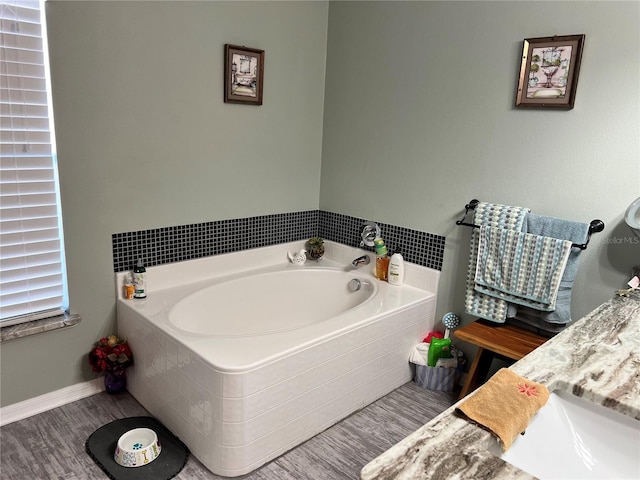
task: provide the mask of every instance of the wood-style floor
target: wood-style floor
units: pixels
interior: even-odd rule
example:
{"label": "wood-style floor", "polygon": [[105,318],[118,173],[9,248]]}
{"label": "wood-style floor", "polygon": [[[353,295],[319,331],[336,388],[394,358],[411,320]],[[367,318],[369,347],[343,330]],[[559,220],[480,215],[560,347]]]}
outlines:
{"label": "wood-style floor", "polygon": [[[248,475],[238,478],[254,480],[336,480],[357,479],[363,466],[455,402],[456,394],[424,390],[410,382]],[[110,395],[101,393],[0,428],[0,480],[100,479],[108,478],[85,451],[85,442],[91,433],[104,424],[119,418],[150,414],[129,394]],[[185,467],[175,478],[180,480],[224,478],[210,473],[192,454]]]}

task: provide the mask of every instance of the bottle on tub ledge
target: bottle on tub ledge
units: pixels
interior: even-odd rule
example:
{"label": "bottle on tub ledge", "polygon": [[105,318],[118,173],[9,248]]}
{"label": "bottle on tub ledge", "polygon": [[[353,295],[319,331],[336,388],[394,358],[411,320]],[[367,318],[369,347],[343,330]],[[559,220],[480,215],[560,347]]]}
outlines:
{"label": "bottle on tub ledge", "polygon": [[376,252],[376,259],[375,274],[376,278],[380,280],[387,281],[388,270],[389,266],[389,258],[387,248],[382,238],[379,237],[374,240],[374,245]]}
{"label": "bottle on tub ledge", "polygon": [[127,272],[124,277],[124,282],[123,286],[124,290],[124,298],[131,301],[134,297],[135,291],[135,286],[133,282],[133,276],[132,272]]}
{"label": "bottle on tub ledge", "polygon": [[394,285],[402,285],[404,280],[404,273],[405,271],[404,260],[399,247],[398,246],[389,260],[388,275],[388,280],[389,284]]}
{"label": "bottle on tub ledge", "polygon": [[146,298],[147,294],[146,285],[146,269],[144,266],[142,259],[138,259],[133,271],[134,294],[134,298]]}

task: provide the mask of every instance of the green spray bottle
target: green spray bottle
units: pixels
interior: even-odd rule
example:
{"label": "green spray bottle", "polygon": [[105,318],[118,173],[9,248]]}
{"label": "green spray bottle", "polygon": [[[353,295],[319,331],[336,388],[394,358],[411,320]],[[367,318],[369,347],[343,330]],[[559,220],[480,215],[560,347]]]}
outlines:
{"label": "green spray bottle", "polygon": [[450,348],[451,348],[451,338],[438,338],[432,337],[431,339],[430,346],[428,352],[428,356],[427,365],[431,367],[435,367],[438,359],[441,358],[451,358]]}

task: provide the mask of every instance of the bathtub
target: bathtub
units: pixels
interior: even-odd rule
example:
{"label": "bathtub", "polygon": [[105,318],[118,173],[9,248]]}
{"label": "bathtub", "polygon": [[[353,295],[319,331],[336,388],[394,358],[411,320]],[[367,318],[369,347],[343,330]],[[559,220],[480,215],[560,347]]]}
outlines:
{"label": "bathtub", "polygon": [[[254,271],[235,278],[224,278],[216,280],[181,299],[167,311],[170,325],[179,331],[207,337],[245,337],[291,331],[332,319],[372,299],[377,290],[376,282],[356,273],[334,268],[293,268],[287,264],[285,269],[280,265],[266,269]],[[215,315],[211,314],[215,307]]]}
{"label": "bathtub", "polygon": [[365,252],[327,241],[325,259],[299,267],[287,262],[286,252],[300,250],[302,243],[287,244],[161,266],[148,268],[148,297],[143,300],[124,300],[121,293],[125,273],[116,274],[118,333],[127,338],[135,355],[135,365],[128,370],[128,389],[139,402],[179,437],[205,466],[215,474],[232,477],[246,474],[412,379],[408,358],[412,347],[434,326],[436,291],[439,272],[408,263],[406,275],[408,285],[397,287],[374,279],[369,266],[358,269],[344,267]]}

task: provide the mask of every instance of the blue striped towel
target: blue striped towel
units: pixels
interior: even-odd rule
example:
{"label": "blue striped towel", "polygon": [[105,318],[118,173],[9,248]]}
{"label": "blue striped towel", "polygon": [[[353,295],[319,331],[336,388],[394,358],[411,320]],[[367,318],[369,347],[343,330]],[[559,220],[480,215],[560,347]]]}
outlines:
{"label": "blue striped towel", "polygon": [[[507,315],[508,303],[504,300],[490,296],[475,290],[475,277],[478,255],[478,241],[479,233],[478,229],[473,229],[471,240],[470,252],[466,285],[465,308],[466,313],[485,319],[504,324]],[[478,225],[517,231],[522,231],[526,217],[530,210],[524,207],[518,207],[480,202],[474,210],[474,224]]]}
{"label": "blue striped towel", "polygon": [[481,226],[479,234],[478,257],[475,277],[476,291],[513,303],[544,311],[554,311],[558,290],[572,246],[570,241],[512,230]]}
{"label": "blue striped towel", "polygon": [[[556,327],[567,325],[572,321],[571,310],[572,287],[578,270],[582,250],[572,247],[560,284],[555,310],[551,312],[545,312],[513,304],[509,305],[507,317],[517,319],[538,328],[555,331]],[[525,232],[540,235],[571,241],[575,244],[585,244],[588,238],[589,224],[538,215],[531,213],[527,216]]]}

